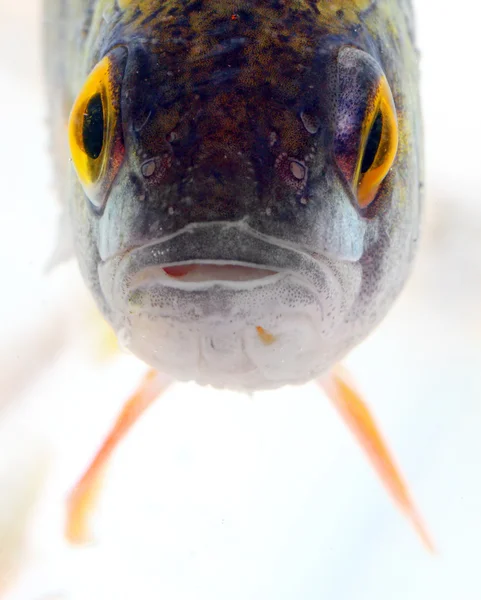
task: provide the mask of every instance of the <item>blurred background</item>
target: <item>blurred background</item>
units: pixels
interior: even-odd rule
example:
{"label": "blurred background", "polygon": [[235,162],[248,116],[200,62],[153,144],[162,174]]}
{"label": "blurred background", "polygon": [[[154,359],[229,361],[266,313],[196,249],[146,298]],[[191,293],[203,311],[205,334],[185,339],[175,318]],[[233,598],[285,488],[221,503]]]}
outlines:
{"label": "blurred background", "polygon": [[16,2],[0,0],[1,175],[3,208],[0,223],[0,255],[2,278],[0,333],[0,596],[2,600],[113,599],[328,600],[480,600],[481,594],[481,188],[479,42],[480,9],[475,2],[457,6],[447,0],[416,2],[418,38],[421,47],[427,170],[427,208],[422,249],[411,280],[386,321],[345,361],[373,410],[403,470],[440,553],[435,557],[428,555],[403,517],[396,510],[351,436],[315,385],[245,396],[178,384],[153,406],[119,448],[109,469],[94,522],[95,545],[73,550],[63,540],[65,496],[95,452],[128,393],[134,388],[145,368],[126,353],[109,360],[106,336],[72,262],[46,275],[43,269],[56,244],[58,213],[48,152],[40,44],[41,8],[39,0]]}

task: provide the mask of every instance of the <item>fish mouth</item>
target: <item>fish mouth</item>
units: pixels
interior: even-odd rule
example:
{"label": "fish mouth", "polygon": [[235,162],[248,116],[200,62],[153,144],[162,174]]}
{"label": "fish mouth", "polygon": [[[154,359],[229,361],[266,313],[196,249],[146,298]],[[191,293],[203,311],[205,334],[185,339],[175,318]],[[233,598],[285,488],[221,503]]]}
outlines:
{"label": "fish mouth", "polygon": [[276,274],[276,272],[268,269],[233,264],[199,263],[184,263],[182,264],[163,267],[164,272],[169,278],[174,278],[178,281],[189,282],[220,281],[249,281],[266,278]]}
{"label": "fish mouth", "polygon": [[335,332],[345,315],[344,277],[337,266],[265,236],[258,235],[247,227],[211,223],[187,227],[169,238],[153,241],[106,260],[99,267],[100,286],[110,309],[109,319],[125,346],[151,366],[180,380],[191,380],[220,387],[250,390],[304,382],[319,374],[333,357],[339,354]]}
{"label": "fish mouth", "polygon": [[287,275],[301,281],[314,292],[323,296],[327,285],[337,290],[340,286],[339,276],[332,262],[328,258],[320,260],[303,250],[288,246],[278,239],[259,234],[244,224],[204,223],[190,225],[170,236],[149,242],[107,259],[99,265],[99,277],[103,295],[110,306],[121,310],[128,296],[139,288],[156,285],[192,292],[206,290],[213,287],[235,290],[251,289],[272,284]]}
{"label": "fish mouth", "polygon": [[249,282],[275,278],[280,273],[277,271],[229,262],[207,262],[198,261],[194,262],[185,262],[167,265],[162,265],[147,267],[134,276],[130,284],[132,288],[144,285],[151,280],[172,287],[196,288],[200,284],[239,284],[242,288]]}

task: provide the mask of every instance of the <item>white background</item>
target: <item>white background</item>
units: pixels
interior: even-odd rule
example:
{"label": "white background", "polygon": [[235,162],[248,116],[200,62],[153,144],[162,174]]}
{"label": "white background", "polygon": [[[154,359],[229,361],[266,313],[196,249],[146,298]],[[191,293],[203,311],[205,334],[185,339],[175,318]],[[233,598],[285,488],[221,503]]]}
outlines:
{"label": "white background", "polygon": [[426,553],[406,521],[395,510],[354,441],[315,384],[247,397],[184,385],[174,386],[136,426],[113,460],[94,522],[97,544],[85,550],[71,550],[62,542],[64,495],[91,458],[126,395],[135,385],[144,367],[126,355],[113,362],[101,361],[103,335],[72,264],[45,278],[41,270],[55,243],[57,210],[52,190],[53,180],[47,149],[39,35],[41,13],[38,1],[13,2],[0,0],[0,173],[2,205],[0,227],[0,589],[8,600],[99,599],[228,600],[481,600],[481,150],[479,25],[481,10],[476,2],[418,1],[418,29],[423,69],[423,96],[426,133],[428,207],[423,246],[414,274],[402,297],[381,327],[346,360],[397,456],[440,552],[435,558]]}

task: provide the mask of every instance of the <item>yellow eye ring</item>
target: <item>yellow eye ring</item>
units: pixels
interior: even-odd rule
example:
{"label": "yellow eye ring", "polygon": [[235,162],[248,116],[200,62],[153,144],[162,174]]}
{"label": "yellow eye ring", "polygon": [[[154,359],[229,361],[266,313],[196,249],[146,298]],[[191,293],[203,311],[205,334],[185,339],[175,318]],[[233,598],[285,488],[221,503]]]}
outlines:
{"label": "yellow eye ring", "polygon": [[100,208],[104,203],[107,192],[121,164],[124,151],[120,118],[120,86],[126,55],[125,48],[116,48],[96,65],[88,77],[71,110],[68,127],[69,143],[73,164],[80,182],[87,196],[95,207]]}
{"label": "yellow eye ring", "polygon": [[385,76],[382,76],[369,115],[364,124],[361,139],[360,152],[354,181],[358,199],[359,206],[364,209],[374,200],[381,184],[387,175],[393,164],[396,156],[399,140],[397,116],[393,98],[390,88]]}

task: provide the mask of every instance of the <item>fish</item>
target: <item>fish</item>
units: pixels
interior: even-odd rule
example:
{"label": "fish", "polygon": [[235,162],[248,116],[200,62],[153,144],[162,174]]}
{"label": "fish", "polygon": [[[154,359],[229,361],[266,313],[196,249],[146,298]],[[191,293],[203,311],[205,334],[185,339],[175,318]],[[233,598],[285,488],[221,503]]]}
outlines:
{"label": "fish", "polygon": [[423,202],[423,137],[419,93],[419,63],[412,6],[410,0],[246,0],[232,3],[221,0],[45,0],[44,56],[50,112],[50,128],[59,192],[69,217],[77,262],[96,304],[122,345],[150,367],[128,402],[105,443],[69,498],[67,537],[76,542],[84,540],[100,476],[113,450],[149,405],[166,389],[169,381],[195,381],[199,384],[248,392],[318,381],[358,439],[393,498],[408,516],[428,548],[434,549],[399,471],[364,401],[338,365],[350,350],[362,342],[385,317],[408,278],[418,246]]}

